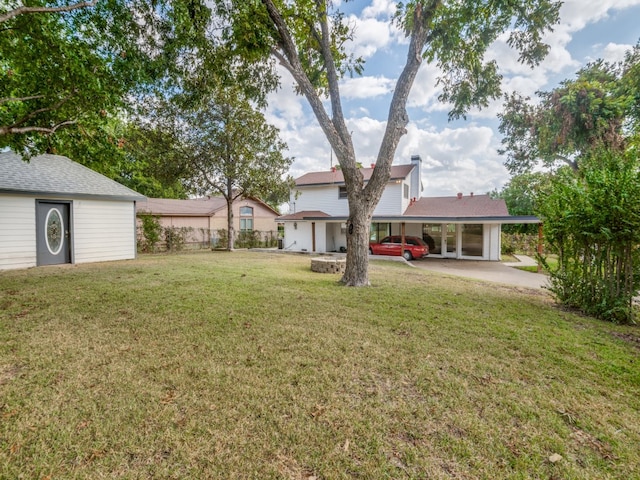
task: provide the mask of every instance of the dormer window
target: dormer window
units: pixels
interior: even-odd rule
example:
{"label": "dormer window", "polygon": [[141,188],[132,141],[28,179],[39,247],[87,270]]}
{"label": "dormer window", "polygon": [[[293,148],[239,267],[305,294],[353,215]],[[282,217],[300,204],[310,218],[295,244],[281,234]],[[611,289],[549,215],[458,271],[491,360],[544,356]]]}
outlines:
{"label": "dormer window", "polygon": [[340,199],[346,199],[348,198],[346,186],[341,186],[340,188],[339,186],[338,197]]}

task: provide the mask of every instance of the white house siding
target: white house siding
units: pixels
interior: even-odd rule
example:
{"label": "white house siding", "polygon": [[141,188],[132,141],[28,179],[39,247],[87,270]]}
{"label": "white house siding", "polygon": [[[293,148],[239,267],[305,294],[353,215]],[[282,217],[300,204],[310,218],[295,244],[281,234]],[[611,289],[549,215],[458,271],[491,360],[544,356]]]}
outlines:
{"label": "white house siding", "polygon": [[339,188],[336,184],[331,186],[307,187],[302,190],[298,190],[298,197],[293,193],[290,200],[291,213],[311,210],[324,212],[332,216],[348,216],[349,211],[348,206],[348,201],[346,198],[342,199],[338,199]]}
{"label": "white house siding", "polygon": [[284,248],[288,250],[297,251],[303,251],[312,252],[312,226],[310,221],[297,221],[295,228],[293,223],[289,222],[285,223],[285,233]]}
{"label": "white house siding", "polygon": [[19,196],[8,196],[0,195],[0,269],[13,269],[34,267],[37,263],[36,252],[36,238],[35,199],[31,197]]}
{"label": "white house siding", "polygon": [[397,183],[389,183],[386,187],[373,215],[401,215],[408,205],[408,200],[406,206],[403,205],[403,183],[395,184]]}
{"label": "white house siding", "polygon": [[84,200],[74,200],[72,211],[73,218],[74,258],[75,263],[129,259],[135,258],[136,254],[135,221],[135,212],[134,203],[130,201],[124,202]]}

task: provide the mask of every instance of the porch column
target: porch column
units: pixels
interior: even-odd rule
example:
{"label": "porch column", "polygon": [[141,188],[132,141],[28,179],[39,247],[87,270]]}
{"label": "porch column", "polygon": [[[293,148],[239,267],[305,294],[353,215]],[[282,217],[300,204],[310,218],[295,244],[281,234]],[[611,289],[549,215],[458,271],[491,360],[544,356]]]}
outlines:
{"label": "porch column", "polygon": [[312,222],[312,252],[315,252],[316,250],[316,237],[315,226],[315,222]]}
{"label": "porch column", "polygon": [[402,250],[400,251],[404,252],[405,242],[405,238],[406,226],[405,222],[402,222],[401,225],[401,244]]}
{"label": "porch column", "polygon": [[[540,258],[542,256],[543,250],[543,224],[539,222],[538,231],[538,237],[537,252]],[[538,260],[537,265],[537,272],[540,273],[542,272],[542,265],[540,261],[541,260]]]}

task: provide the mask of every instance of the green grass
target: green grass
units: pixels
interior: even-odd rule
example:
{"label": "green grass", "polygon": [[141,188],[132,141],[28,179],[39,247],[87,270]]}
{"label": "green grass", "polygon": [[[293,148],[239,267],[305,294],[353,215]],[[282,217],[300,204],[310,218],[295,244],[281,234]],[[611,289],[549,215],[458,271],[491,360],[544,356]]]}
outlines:
{"label": "green grass", "polygon": [[135,261],[0,272],[0,478],[112,478],[381,479],[385,478],[466,479],[640,479],[640,333],[637,328],[610,325],[557,309],[544,292],[515,289],[437,274],[392,262],[371,263],[371,288],[352,289],[337,285],[338,276],[310,272],[310,257],[278,254],[210,252],[169,256],[145,256]]}

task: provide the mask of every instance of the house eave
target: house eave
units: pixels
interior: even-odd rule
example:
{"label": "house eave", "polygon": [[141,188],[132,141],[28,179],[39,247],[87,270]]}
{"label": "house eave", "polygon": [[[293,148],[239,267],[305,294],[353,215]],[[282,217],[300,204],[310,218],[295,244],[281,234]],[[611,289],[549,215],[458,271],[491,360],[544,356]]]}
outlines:
{"label": "house eave", "polygon": [[[379,223],[384,222],[433,223],[450,223],[454,224],[473,223],[488,223],[511,224],[538,224],[543,222],[538,217],[532,216],[490,216],[450,217],[427,216],[374,216],[371,221]],[[343,222],[347,220],[348,216],[334,216],[328,217],[310,216],[306,216],[301,219],[293,220],[279,220],[282,221],[312,221]]]}
{"label": "house eave", "polygon": [[128,202],[141,201],[147,198],[142,195],[135,196],[121,195],[96,195],[84,193],[60,192],[56,192],[41,190],[22,190],[0,189],[0,194],[6,195],[10,195],[36,197],[44,197],[54,199],[73,199],[96,200],[103,200]]}

